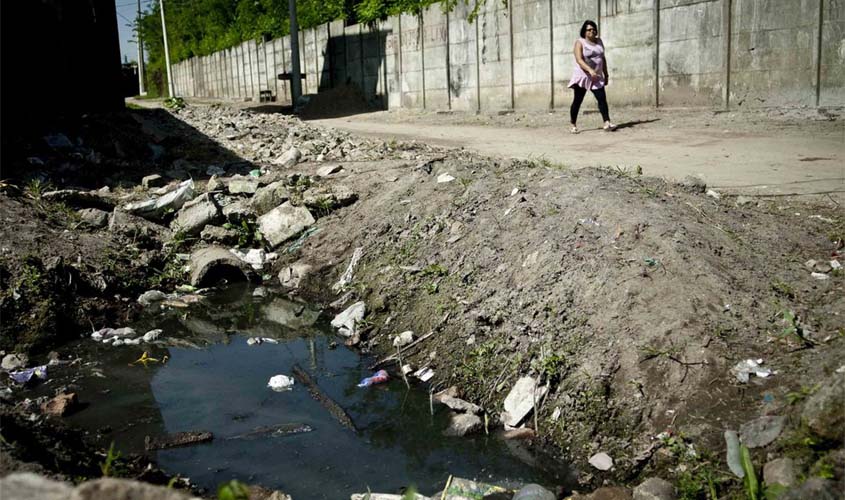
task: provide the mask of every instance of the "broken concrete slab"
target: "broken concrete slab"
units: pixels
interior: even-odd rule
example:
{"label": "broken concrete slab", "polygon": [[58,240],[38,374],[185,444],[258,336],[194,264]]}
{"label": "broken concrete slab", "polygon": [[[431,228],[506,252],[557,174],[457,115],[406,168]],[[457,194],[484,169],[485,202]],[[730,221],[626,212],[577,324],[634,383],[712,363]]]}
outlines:
{"label": "broken concrete slab", "polygon": [[228,204],[223,207],[222,212],[227,222],[235,225],[239,225],[244,221],[249,221],[254,218],[256,214],[251,205],[249,200],[243,199]]}
{"label": "broken concrete slab", "polygon": [[478,431],[483,428],[483,423],[480,417],[472,413],[457,413],[452,415],[448,427],[443,431],[443,435],[461,437]]}
{"label": "broken concrete slab", "polygon": [[171,228],[175,231],[193,235],[198,235],[206,225],[213,223],[220,217],[220,210],[213,198],[207,193],[197,197],[184,205],[171,224]]}
{"label": "broken concrete slab", "polygon": [[109,212],[95,208],[87,208],[76,211],[81,221],[85,226],[93,228],[101,228],[108,225],[109,217]]}
{"label": "broken concrete slab", "polygon": [[297,147],[292,147],[283,154],[269,163],[280,166],[284,168],[289,168],[295,165],[299,162],[302,157],[302,153]]}
{"label": "broken concrete slab", "polygon": [[306,207],[296,207],[287,202],[282,205],[274,209],[258,218],[258,226],[261,233],[272,249],[295,236],[302,231],[317,222]]}
{"label": "broken concrete slab", "polygon": [[743,444],[749,448],[754,448],[766,446],[775,440],[781,433],[786,423],[786,416],[763,416],[745,423],[740,426],[740,439]]}
{"label": "broken concrete slab", "polygon": [[314,267],[304,262],[294,262],[294,263],[284,266],[278,276],[280,283],[284,286],[290,288],[298,288],[303,278],[313,270]]}
{"label": "broken concrete slab", "polygon": [[319,317],[319,312],[308,308],[305,304],[292,301],[281,297],[277,297],[267,304],[262,307],[261,311],[265,319],[271,322],[294,330],[308,328],[315,324]]}
{"label": "broken concrete slab", "polygon": [[547,385],[538,387],[536,379],[528,376],[520,378],[513,387],[504,401],[504,411],[502,418],[505,425],[509,427],[516,427],[534,408],[535,404],[539,404],[548,389]]}
{"label": "broken concrete slab", "polygon": [[257,178],[250,176],[242,176],[238,175],[230,179],[228,183],[228,190],[230,194],[255,194],[259,187],[259,181]]}
{"label": "broken concrete slab", "polygon": [[480,406],[476,405],[445,393],[441,393],[433,396],[434,401],[440,402],[440,403],[445,405],[451,409],[458,412],[463,412],[476,414],[480,414],[483,410]]}
{"label": "broken concrete slab", "polygon": [[204,241],[226,245],[237,243],[240,235],[238,231],[234,229],[228,229],[220,226],[206,225],[202,230],[199,237]]}
{"label": "broken concrete slab", "polygon": [[250,268],[227,249],[219,246],[212,246],[196,250],[191,254],[190,261],[191,274],[190,281],[191,285],[197,287],[204,287],[213,285],[223,279],[230,281],[243,281],[248,280],[254,275]]}
{"label": "broken concrete slab", "polygon": [[184,205],[194,198],[194,185],[193,181],[189,179],[179,184],[177,188],[158,198],[137,202],[131,203],[124,205],[123,210],[134,215],[156,220],[160,219],[169,212],[179,210]]}
{"label": "broken concrete slab", "polygon": [[360,321],[362,321],[366,313],[366,305],[362,300],[353,304],[341,313],[336,316],[331,322],[331,326],[337,329],[339,334],[346,337],[353,337],[358,333],[357,326]]}
{"label": "broken concrete slab", "polygon": [[333,209],[345,206],[354,203],[357,199],[357,194],[345,185],[335,185],[334,186],[312,187],[305,191],[302,196],[303,204],[308,207],[323,210]]}
{"label": "broken concrete slab", "polygon": [[337,164],[335,165],[328,165],[318,168],[316,174],[321,177],[326,177],[332,174],[337,173],[343,170],[343,165]]}
{"label": "broken concrete slab", "polygon": [[250,205],[255,214],[259,216],[263,215],[290,199],[290,194],[285,181],[277,181],[258,189],[250,201]]}
{"label": "broken concrete slab", "polygon": [[167,184],[166,179],[158,174],[152,174],[143,177],[141,183],[144,188],[148,189],[161,187]]}

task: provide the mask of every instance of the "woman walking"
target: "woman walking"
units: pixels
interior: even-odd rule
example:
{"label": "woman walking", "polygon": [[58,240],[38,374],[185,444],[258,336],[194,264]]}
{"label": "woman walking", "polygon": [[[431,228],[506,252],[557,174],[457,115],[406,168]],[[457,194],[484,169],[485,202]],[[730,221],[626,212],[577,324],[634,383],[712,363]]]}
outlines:
{"label": "woman walking", "polygon": [[580,37],[575,43],[573,50],[576,62],[569,87],[573,89],[574,95],[570,110],[571,126],[571,133],[575,134],[579,133],[576,123],[581,104],[588,89],[592,91],[597,101],[600,112],[604,121],[603,129],[609,132],[615,130],[616,126],[610,120],[605,91],[604,87],[608,84],[609,78],[603,43],[599,37],[597,25],[592,20],[588,20],[583,23],[580,32]]}

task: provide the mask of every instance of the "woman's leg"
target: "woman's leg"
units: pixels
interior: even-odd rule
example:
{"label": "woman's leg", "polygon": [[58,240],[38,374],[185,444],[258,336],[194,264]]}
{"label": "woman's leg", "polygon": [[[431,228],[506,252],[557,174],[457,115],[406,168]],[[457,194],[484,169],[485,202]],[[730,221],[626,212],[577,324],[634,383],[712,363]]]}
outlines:
{"label": "woman's leg", "polygon": [[591,90],[596,98],[600,112],[602,116],[603,120],[606,124],[610,122],[609,111],[606,98],[606,94],[604,88]]}
{"label": "woman's leg", "polygon": [[570,109],[570,113],[571,123],[574,127],[576,125],[578,114],[583,100],[586,93],[586,89],[577,86],[573,87],[574,95],[572,103]]}

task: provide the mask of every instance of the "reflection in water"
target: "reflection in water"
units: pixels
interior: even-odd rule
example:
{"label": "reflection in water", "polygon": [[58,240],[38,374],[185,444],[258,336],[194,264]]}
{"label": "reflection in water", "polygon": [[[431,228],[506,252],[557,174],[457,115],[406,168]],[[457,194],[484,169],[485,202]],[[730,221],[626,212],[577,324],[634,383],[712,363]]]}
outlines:
{"label": "reflection in water", "polygon": [[[436,406],[432,416],[427,391],[417,388],[409,390],[400,379],[369,388],[356,388],[358,381],[368,374],[367,361],[345,348],[330,349],[328,345],[334,338],[312,308],[280,297],[264,301],[252,298],[250,288],[231,289],[194,308],[147,319],[138,329],[155,326],[165,330],[166,335],[203,348],[169,347],[169,363],[146,372],[148,406],[156,409],[157,432],[212,431],[216,438],[210,443],[156,452],[156,457],[163,469],[192,478],[195,483],[213,490],[222,482],[237,479],[283,490],[297,498],[348,498],[351,493],[367,491],[395,492],[411,483],[426,494],[441,488],[449,474],[494,482],[529,481],[552,484],[558,481],[514,458],[500,441],[483,435],[472,438],[446,438],[441,435],[449,420],[447,409]],[[343,427],[298,384],[289,392],[272,392],[266,385],[270,377],[279,374],[290,375],[293,364],[304,365],[323,391],[345,408],[359,429],[357,433]],[[247,346],[246,338],[253,336],[277,338],[279,343]],[[263,428],[312,429],[308,432],[254,434]],[[109,370],[118,370],[122,358]]]}

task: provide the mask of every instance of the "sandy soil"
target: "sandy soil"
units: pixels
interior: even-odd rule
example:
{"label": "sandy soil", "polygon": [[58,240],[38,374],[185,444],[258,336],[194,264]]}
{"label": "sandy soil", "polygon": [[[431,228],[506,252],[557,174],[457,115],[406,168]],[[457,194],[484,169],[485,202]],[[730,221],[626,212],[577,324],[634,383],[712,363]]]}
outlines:
{"label": "sandy soil", "polygon": [[605,166],[642,167],[645,175],[679,180],[689,175],[701,175],[710,186],[728,192],[752,195],[829,194],[841,201],[845,197],[845,121],[833,114],[820,114],[814,110],[717,113],[708,111],[662,110],[622,108],[613,112],[620,129],[610,135],[601,130],[601,118],[595,113],[580,118],[581,135],[568,134],[568,114],[524,113],[505,115],[443,114],[406,111],[379,112],[316,120],[311,123],[382,139],[416,140],[435,145],[469,149],[486,155],[527,159],[539,159],[574,167]]}

